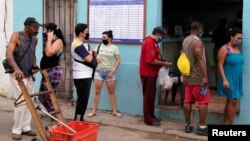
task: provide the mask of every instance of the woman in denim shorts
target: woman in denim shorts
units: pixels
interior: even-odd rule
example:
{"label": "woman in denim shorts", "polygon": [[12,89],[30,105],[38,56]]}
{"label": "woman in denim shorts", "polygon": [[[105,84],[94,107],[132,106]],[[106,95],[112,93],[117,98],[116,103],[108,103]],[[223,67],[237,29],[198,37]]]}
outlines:
{"label": "woman in denim shorts", "polygon": [[107,88],[109,93],[110,102],[112,107],[112,114],[117,117],[121,118],[122,114],[118,112],[117,111],[116,103],[115,88],[115,73],[120,63],[120,54],[117,46],[113,45],[112,42],[113,37],[112,32],[111,30],[107,31],[102,32],[102,43],[99,49],[99,53],[97,56],[98,66],[97,66],[94,78],[95,89],[95,93],[93,103],[93,107],[92,111],[86,116],[90,118],[96,115],[96,110],[98,105],[102,87],[104,81],[106,81]]}

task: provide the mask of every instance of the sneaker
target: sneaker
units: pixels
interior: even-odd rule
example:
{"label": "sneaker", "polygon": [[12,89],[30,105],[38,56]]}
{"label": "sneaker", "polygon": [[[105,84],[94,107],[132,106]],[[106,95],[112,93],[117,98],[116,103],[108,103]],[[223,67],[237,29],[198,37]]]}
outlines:
{"label": "sneaker", "polygon": [[196,130],[197,134],[202,135],[203,135],[207,136],[208,134],[208,130],[207,125],[205,128],[201,128],[198,126]]}
{"label": "sneaker", "polygon": [[21,140],[22,139],[21,134],[18,134],[12,133],[12,139],[15,140]]}
{"label": "sneaker", "polygon": [[187,133],[191,133],[193,130],[193,126],[189,125],[186,125],[185,128],[185,132]]}
{"label": "sneaker", "polygon": [[29,131],[23,132],[22,133],[23,135],[30,136],[36,136],[36,133],[34,131],[30,130]]}

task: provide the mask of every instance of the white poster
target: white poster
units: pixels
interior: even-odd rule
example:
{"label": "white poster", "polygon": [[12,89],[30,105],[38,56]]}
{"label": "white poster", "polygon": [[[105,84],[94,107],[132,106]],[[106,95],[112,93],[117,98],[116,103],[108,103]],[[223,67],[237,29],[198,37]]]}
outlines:
{"label": "white poster", "polygon": [[144,0],[89,0],[89,20],[88,18],[90,37],[90,41],[99,41],[101,40],[102,32],[110,30],[114,31],[113,32],[114,39],[113,41],[115,42],[128,43],[139,43],[143,41],[144,35]]}

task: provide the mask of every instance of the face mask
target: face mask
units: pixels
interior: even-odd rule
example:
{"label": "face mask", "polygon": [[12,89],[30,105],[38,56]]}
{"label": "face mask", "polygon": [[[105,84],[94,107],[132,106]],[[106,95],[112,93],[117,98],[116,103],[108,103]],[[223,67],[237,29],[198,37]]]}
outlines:
{"label": "face mask", "polygon": [[89,33],[86,33],[85,38],[85,40],[88,40],[89,38]]}
{"label": "face mask", "polygon": [[241,41],[235,41],[234,46],[236,47],[240,47],[241,45]]}
{"label": "face mask", "polygon": [[162,41],[162,37],[158,38],[158,41],[156,42],[161,43]]}
{"label": "face mask", "polygon": [[109,43],[108,40],[107,38],[107,40],[103,40],[103,44],[106,45]]}

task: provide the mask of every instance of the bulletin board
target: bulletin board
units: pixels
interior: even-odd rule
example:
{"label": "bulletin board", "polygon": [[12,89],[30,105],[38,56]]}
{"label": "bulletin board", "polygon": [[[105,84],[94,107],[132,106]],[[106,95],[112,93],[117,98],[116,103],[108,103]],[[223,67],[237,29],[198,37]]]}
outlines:
{"label": "bulletin board", "polygon": [[101,42],[102,33],[105,31],[112,30],[114,38],[112,42],[121,43],[141,43],[145,36],[145,14],[146,0],[88,0],[88,23],[90,35],[90,42]]}

